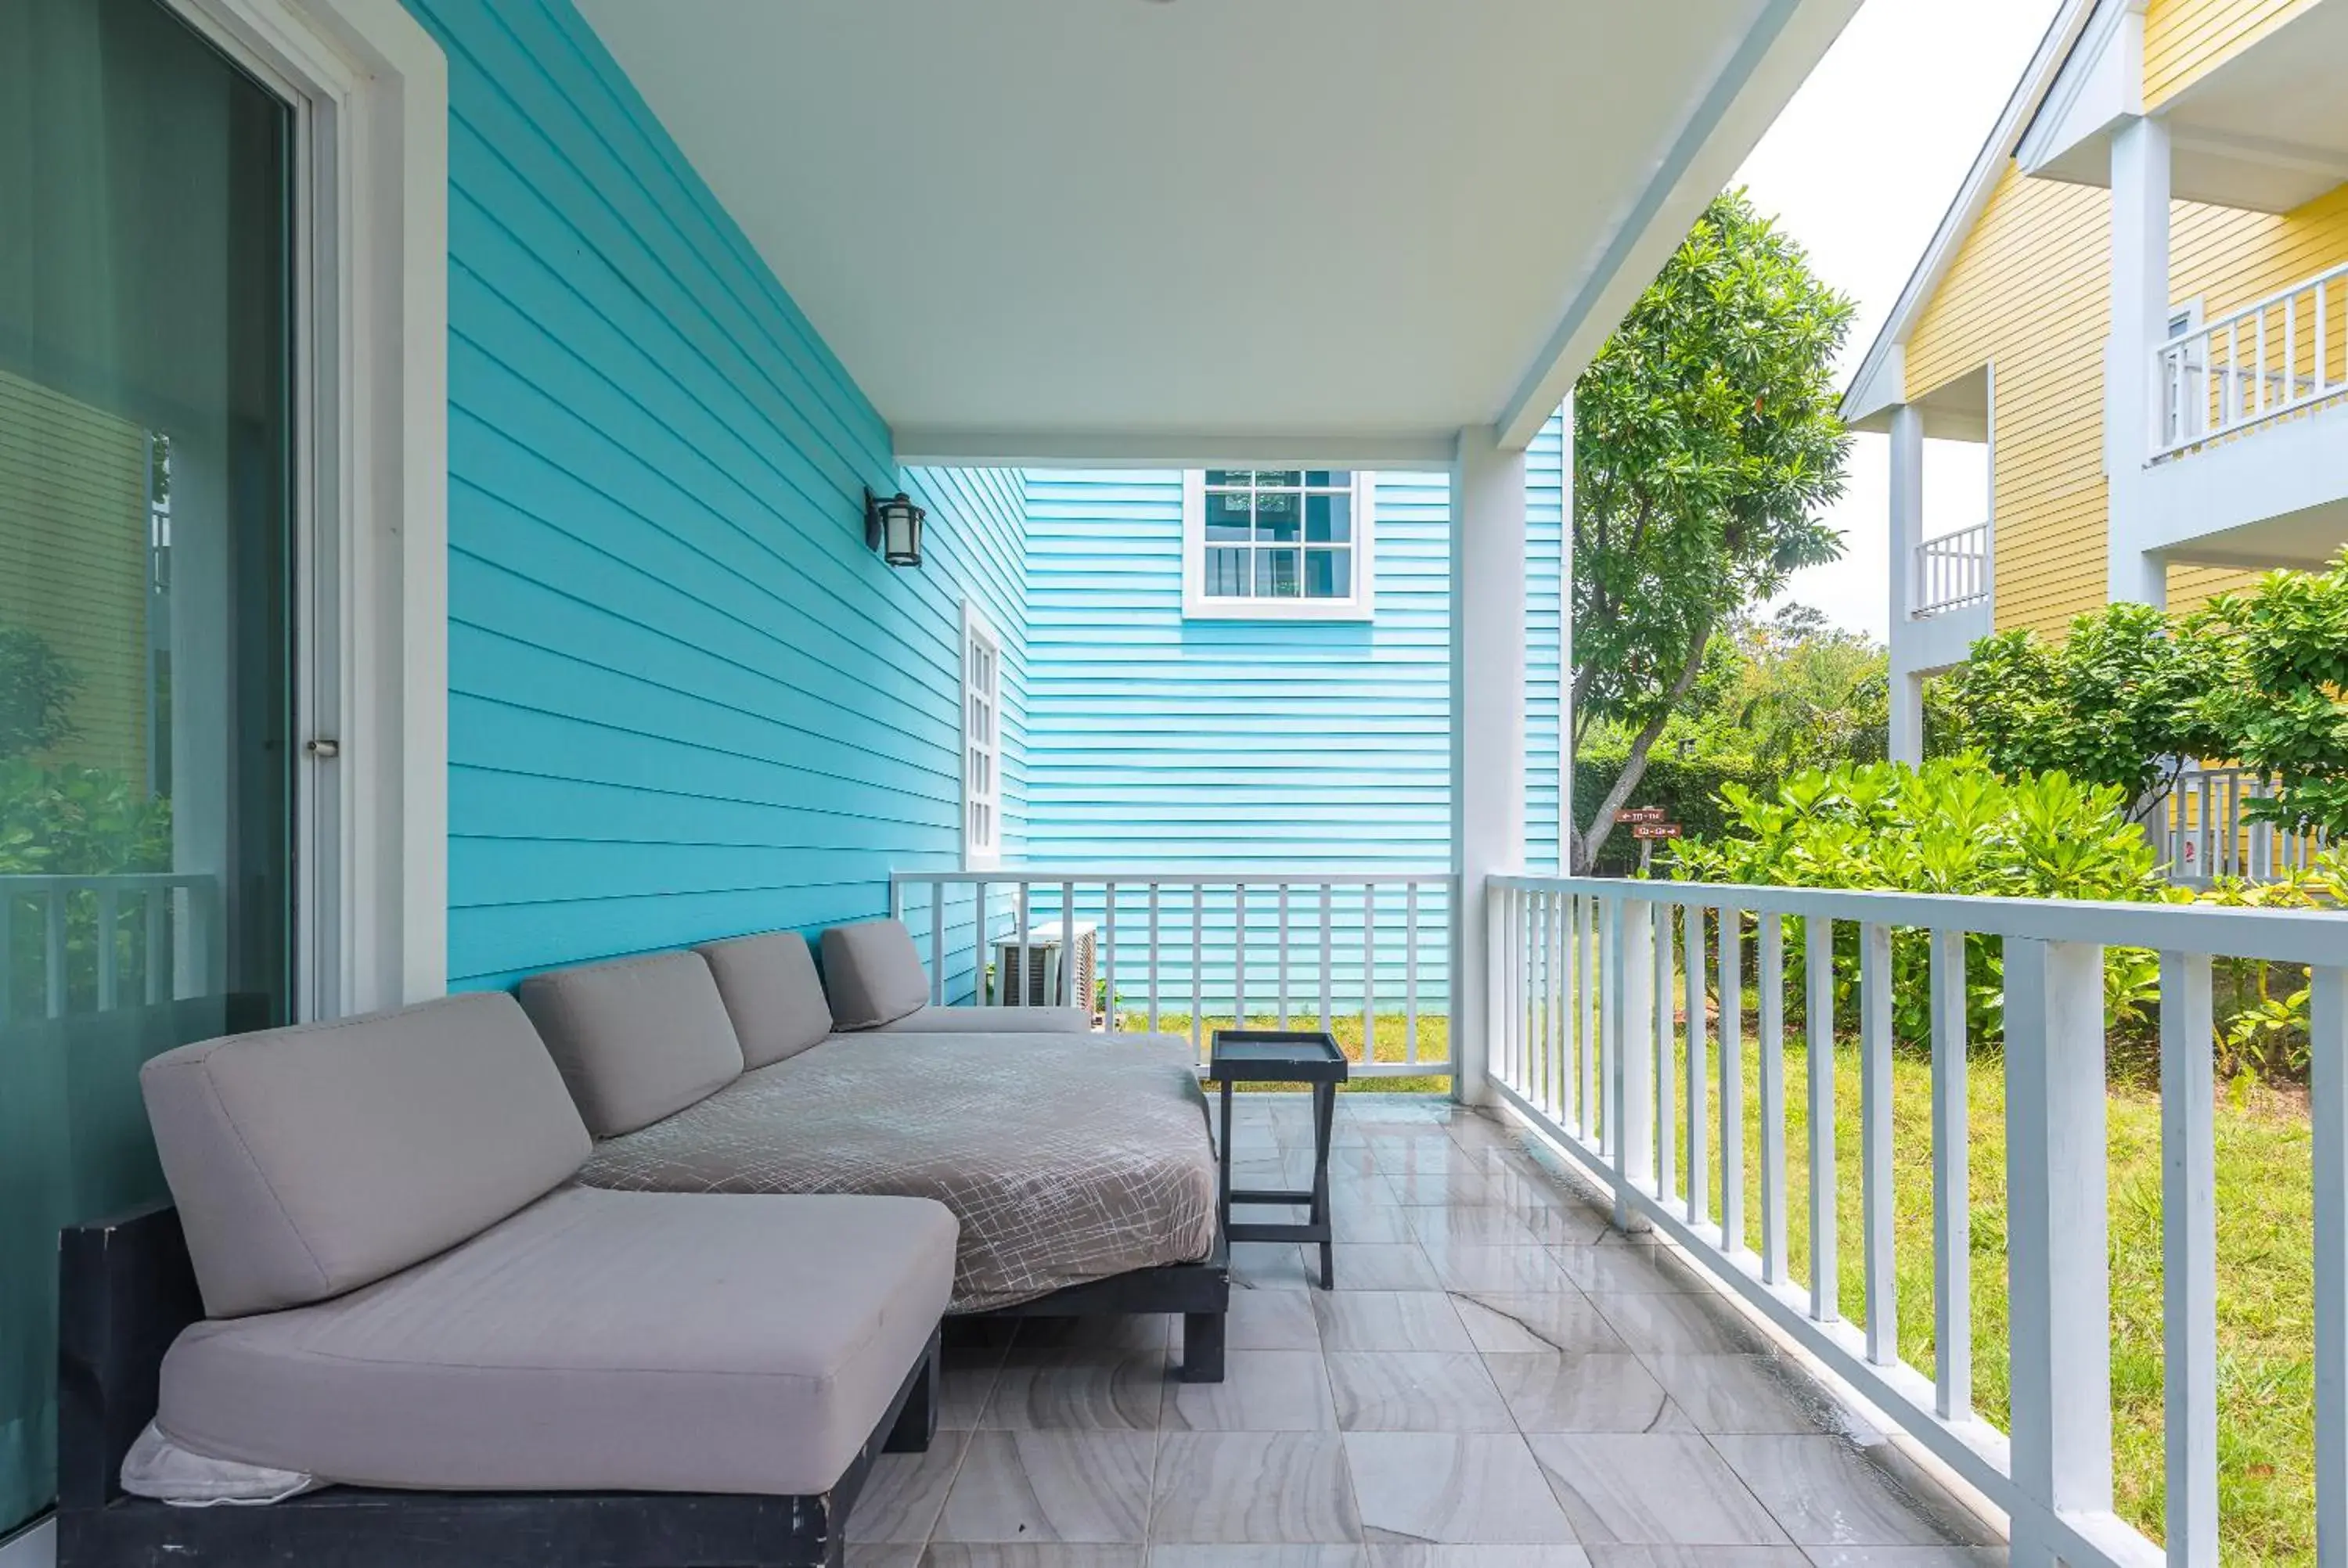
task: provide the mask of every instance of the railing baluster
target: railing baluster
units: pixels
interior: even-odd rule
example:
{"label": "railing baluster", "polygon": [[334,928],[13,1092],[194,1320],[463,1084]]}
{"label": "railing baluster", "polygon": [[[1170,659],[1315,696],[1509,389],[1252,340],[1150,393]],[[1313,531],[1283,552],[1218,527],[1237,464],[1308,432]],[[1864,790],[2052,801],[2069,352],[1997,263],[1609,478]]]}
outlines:
{"label": "railing baluster", "polygon": [[1193,883],[1191,888],[1190,934],[1191,938],[1190,976],[1191,981],[1190,1033],[1194,1054],[1203,1062],[1203,936],[1204,886],[1202,883]]}
{"label": "railing baluster", "polygon": [[2020,1562],[2051,1562],[2061,1546],[2040,1532],[2039,1518],[2060,1512],[2106,1512],[2113,1503],[2112,1473],[2106,1111],[2102,948],[2091,944],[2008,938],[2004,944],[2008,1245],[2011,1378],[2010,1465],[2013,1481],[2032,1509],[2013,1512],[2013,1553]]}
{"label": "railing baluster", "polygon": [[1653,906],[1625,898],[1610,905],[1606,962],[1610,1002],[1614,1026],[1609,1040],[1611,1096],[1609,1117],[1617,1180],[1615,1222],[1618,1228],[1632,1229],[1633,1216],[1626,1197],[1632,1181],[1648,1182],[1654,1163],[1651,1046],[1653,1015]]}
{"label": "railing baluster", "polygon": [[1278,986],[1277,1020],[1278,1027],[1284,1030],[1288,1027],[1291,967],[1290,962],[1290,884],[1284,879],[1277,884],[1277,977]]}
{"label": "railing baluster", "polygon": [[1961,1419],[1971,1415],[1972,1364],[1970,1259],[1968,1052],[1966,938],[1962,930],[1933,930],[1930,978],[1932,1159],[1933,1163],[1935,1318],[1935,1409],[1943,1419]]}
{"label": "railing baluster", "polygon": [[1005,976],[999,978],[999,987],[1008,1005],[1027,1006],[1033,1001],[1030,982],[1033,962],[1031,932],[1032,892],[1033,883],[1023,877],[1017,886],[1016,932],[1017,973],[1015,978]]}
{"label": "railing baluster", "polygon": [[1419,884],[1415,877],[1406,887],[1406,938],[1405,946],[1406,1004],[1406,1063],[1416,1066],[1419,1060],[1418,1031],[1418,949],[1420,939],[1418,897]]}
{"label": "railing baluster", "polygon": [[2169,1562],[2180,1568],[2214,1568],[2219,1560],[2216,1250],[2213,1006],[2210,960],[2205,956],[2165,951],[2160,957],[2163,1333],[2166,1534]]}
{"label": "railing baluster", "polygon": [[1321,906],[1319,977],[1319,1028],[1334,1031],[1334,889],[1331,884],[1324,882],[1320,885],[1320,902]]}
{"label": "railing baluster", "polygon": [[1719,1160],[1721,1173],[1720,1218],[1723,1251],[1732,1255],[1743,1251],[1745,1235],[1744,1107],[1742,1016],[1742,915],[1736,908],[1724,904],[1718,911],[1717,954],[1719,1114]]}
{"label": "railing baluster", "polygon": [[1547,927],[1550,941],[1546,960],[1549,973],[1549,1027],[1551,1039],[1551,1057],[1550,1070],[1550,1113],[1561,1124],[1565,1122],[1570,1096],[1567,1086],[1571,1047],[1567,1017],[1566,927],[1570,916],[1570,896],[1554,892],[1550,895]]}
{"label": "railing baluster", "polygon": [[1246,909],[1246,882],[1234,883],[1234,1028],[1248,1028],[1246,1000],[1246,952],[1248,938]]}
{"label": "railing baluster", "polygon": [[930,885],[931,891],[930,967],[930,989],[932,1005],[943,1005],[946,999],[944,978],[944,930],[943,911],[948,883],[933,880]]}
{"label": "railing baluster", "polygon": [[1674,972],[1676,948],[1673,906],[1659,902],[1653,905],[1653,1027],[1652,1075],[1655,1161],[1654,1192],[1658,1199],[1668,1202],[1675,1190],[1677,1169],[1675,1049],[1677,1030],[1674,1013]]}
{"label": "railing baluster", "polygon": [[972,1002],[975,1005],[983,1005],[988,1001],[987,977],[989,963],[990,932],[988,914],[991,889],[988,882],[983,880],[974,884],[973,948],[973,957]]}
{"label": "railing baluster", "polygon": [[1783,926],[1781,917],[1772,912],[1757,915],[1757,945],[1761,1190],[1763,1280],[1780,1285],[1787,1279],[1788,1255],[1784,1050],[1784,999]]}
{"label": "railing baluster", "polygon": [[101,1011],[111,1010],[118,1005],[118,954],[117,946],[119,907],[117,889],[111,886],[101,886],[97,896],[96,959],[97,967],[97,1007]]}
{"label": "railing baluster", "polygon": [[1580,955],[1579,980],[1581,1026],[1579,1130],[1586,1140],[1595,1142],[1600,1136],[1601,1122],[1597,1087],[1601,1051],[1599,1020],[1602,985],[1599,970],[1600,946],[1598,900],[1586,897],[1581,900],[1581,925],[1576,934]]}
{"label": "railing baluster", "polygon": [[2311,1081],[2314,1242],[2313,1280],[2316,1533],[2317,1561],[2327,1568],[2348,1560],[2348,968],[2319,966],[2311,972]]}
{"label": "railing baluster", "polygon": [[1703,1224],[1707,1208],[1706,1112],[1707,1096],[1704,910],[1692,904],[1683,910],[1684,952],[1682,968],[1686,1046],[1684,1084],[1684,1138],[1687,1154],[1684,1214],[1690,1224]]}
{"label": "railing baluster", "polygon": [[1833,920],[1814,917],[1804,919],[1807,1104],[1807,1139],[1809,1164],[1808,1211],[1811,1251],[1810,1316],[1819,1322],[1838,1320],[1838,1244],[1835,1125],[1834,995],[1832,964]]}
{"label": "railing baluster", "polygon": [[44,942],[45,1002],[46,1016],[54,1020],[66,1015],[68,995],[67,963],[67,901],[68,894],[63,886],[50,886],[45,900],[45,938]]}
{"label": "railing baluster", "polygon": [[1892,963],[1891,931],[1884,926],[1869,923],[1860,927],[1861,997],[1861,1163],[1867,1359],[1881,1367],[1897,1364],[1897,1282],[1893,1199]]}
{"label": "railing baluster", "polygon": [[1159,1030],[1160,1008],[1160,885],[1154,880],[1148,885],[1148,1030],[1154,1034]]}
{"label": "railing baluster", "polygon": [[1117,886],[1113,880],[1104,884],[1104,963],[1100,988],[1105,1033],[1118,1033],[1117,1015],[1120,1009],[1116,980],[1117,951]]}
{"label": "railing baluster", "polygon": [[1075,1004],[1077,999],[1074,992],[1077,944],[1076,923],[1075,885],[1071,880],[1061,883],[1059,906],[1062,960],[1060,964],[1056,1004],[1064,1007]]}
{"label": "railing baluster", "polygon": [[1364,923],[1363,944],[1364,977],[1362,1020],[1363,1037],[1363,1061],[1365,1066],[1375,1063],[1376,975],[1375,964],[1376,883],[1365,881],[1364,885]]}

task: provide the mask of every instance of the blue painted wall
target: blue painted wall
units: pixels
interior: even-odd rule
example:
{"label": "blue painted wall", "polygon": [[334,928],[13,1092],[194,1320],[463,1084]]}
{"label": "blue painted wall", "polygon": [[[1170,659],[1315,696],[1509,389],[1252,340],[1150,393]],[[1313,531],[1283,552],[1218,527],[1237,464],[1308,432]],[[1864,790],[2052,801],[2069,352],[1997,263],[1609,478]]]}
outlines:
{"label": "blue painted wall", "polygon": [[[1382,473],[1377,479],[1375,617],[1366,622],[1188,621],[1181,613],[1181,478],[1178,471],[1031,471],[1026,477],[1029,603],[1028,859],[1037,866],[1441,872],[1449,868],[1447,475]],[[1528,456],[1528,866],[1541,871],[1556,866],[1562,429],[1552,418]],[[1232,903],[1227,892],[1208,907],[1202,985],[1207,1000],[1229,1006],[1237,963]],[[1359,887],[1335,898],[1334,989],[1358,999],[1364,969]],[[1407,966],[1402,893],[1381,895],[1375,994],[1398,999]],[[1318,889],[1291,896],[1292,932],[1303,935],[1291,981],[1318,998]],[[1276,917],[1260,898],[1248,911],[1250,994],[1268,994],[1279,945]],[[1119,912],[1117,962],[1128,998],[1146,958],[1146,891],[1133,889]],[[1160,980],[1186,1007],[1190,991],[1187,894],[1180,896]],[[1430,905],[1419,957],[1422,985],[1441,998],[1442,908]],[[1078,917],[1107,925],[1097,891],[1079,900]]]}
{"label": "blue painted wall", "polygon": [[[965,591],[980,601],[1005,641],[1006,849],[1018,854],[1025,836],[1024,496],[1015,472],[895,473],[884,424],[668,138],[591,31],[563,0],[410,0],[448,53],[450,74],[450,968],[453,986],[495,987],[533,969],[766,927],[810,927],[882,912],[890,870],[956,864],[960,840],[960,611]],[[861,491],[902,483],[931,508],[926,569],[891,572],[862,543]]]}

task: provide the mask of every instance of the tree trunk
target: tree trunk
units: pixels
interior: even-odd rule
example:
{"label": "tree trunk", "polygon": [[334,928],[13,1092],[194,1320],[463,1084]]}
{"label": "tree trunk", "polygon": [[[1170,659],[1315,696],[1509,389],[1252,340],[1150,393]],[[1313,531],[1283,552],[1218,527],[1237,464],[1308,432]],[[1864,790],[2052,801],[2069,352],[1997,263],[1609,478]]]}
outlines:
{"label": "tree trunk", "polygon": [[1573,875],[1588,875],[1614,825],[1614,815],[1642,780],[1650,751],[1673,712],[1699,676],[1713,628],[1707,624],[1694,640],[1683,669],[1655,715],[1640,731],[1628,752],[1621,774],[1596,811],[1586,833],[1573,839]]}

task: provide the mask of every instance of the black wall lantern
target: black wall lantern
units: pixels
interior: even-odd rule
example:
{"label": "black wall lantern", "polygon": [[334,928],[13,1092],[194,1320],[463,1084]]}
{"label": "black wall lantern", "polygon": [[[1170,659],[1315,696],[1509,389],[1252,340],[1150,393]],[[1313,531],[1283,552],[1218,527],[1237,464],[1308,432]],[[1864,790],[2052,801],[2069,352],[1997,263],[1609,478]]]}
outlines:
{"label": "black wall lantern", "polygon": [[867,541],[892,568],[918,568],[922,564],[922,539],[925,511],[901,491],[890,497],[876,497],[869,488],[865,491]]}

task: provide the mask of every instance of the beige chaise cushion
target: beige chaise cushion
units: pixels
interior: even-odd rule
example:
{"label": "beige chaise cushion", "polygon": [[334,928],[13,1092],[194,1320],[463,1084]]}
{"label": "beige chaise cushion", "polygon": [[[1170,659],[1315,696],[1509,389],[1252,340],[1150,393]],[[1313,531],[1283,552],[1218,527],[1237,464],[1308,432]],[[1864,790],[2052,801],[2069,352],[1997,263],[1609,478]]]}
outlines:
{"label": "beige chaise cushion", "polygon": [[511,996],[491,993],[454,997],[386,1014],[203,1041],[159,1055],[141,1070],[141,1084],[165,1173],[176,1199],[208,1312],[230,1317],[322,1300],[371,1283],[451,1247],[521,1209],[571,1176],[590,1151],[589,1136],[535,1032]]}
{"label": "beige chaise cushion", "polygon": [[870,1030],[910,1015],[928,1003],[930,983],[909,929],[898,919],[879,919],[826,928],[820,938],[824,982],[837,1029],[843,1030]]}
{"label": "beige chaise cushion", "polygon": [[741,1075],[744,1055],[710,968],[697,952],[662,953],[548,972],[524,980],[519,998],[552,1056],[591,1132],[599,1139],[631,1132],[689,1106]]}
{"label": "beige chaise cushion", "polygon": [[956,1225],[945,1209],[920,1199],[645,1194],[565,1189],[455,1251],[332,1303],[186,1331],[163,1363],[158,1424],[171,1440],[206,1454],[362,1486],[481,1491],[643,1491],[781,1494],[825,1492],[839,1478],[922,1350],[948,1299]]}
{"label": "beige chaise cushion", "polygon": [[757,935],[702,946],[695,949],[708,965],[733,1025],[746,1068],[754,1070],[788,1058],[822,1040],[833,1031],[833,1019],[807,939],[794,933],[783,932]]}

